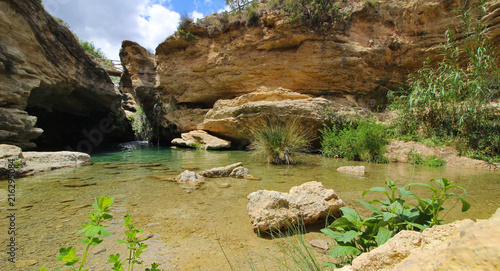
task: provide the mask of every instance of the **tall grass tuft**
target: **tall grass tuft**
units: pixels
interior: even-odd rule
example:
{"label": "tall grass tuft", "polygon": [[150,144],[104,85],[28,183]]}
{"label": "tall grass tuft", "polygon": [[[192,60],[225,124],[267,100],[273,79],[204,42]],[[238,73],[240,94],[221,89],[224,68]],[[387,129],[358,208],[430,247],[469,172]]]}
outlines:
{"label": "tall grass tuft", "polygon": [[254,151],[257,155],[265,157],[268,163],[277,164],[284,164],[289,165],[297,163],[297,157],[300,152],[307,151],[313,138],[313,134],[312,130],[302,124],[300,117],[292,117],[289,119],[282,119],[268,116],[259,118],[249,127],[253,140],[249,148]]}

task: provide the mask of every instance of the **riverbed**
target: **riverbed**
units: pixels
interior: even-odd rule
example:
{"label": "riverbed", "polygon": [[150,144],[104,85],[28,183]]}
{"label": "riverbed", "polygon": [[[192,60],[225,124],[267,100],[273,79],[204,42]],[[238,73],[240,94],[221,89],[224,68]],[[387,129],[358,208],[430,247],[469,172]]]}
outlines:
{"label": "riverbed", "polygon": [[[385,180],[399,180],[400,186],[413,182],[427,182],[431,179],[445,177],[466,188],[472,208],[466,213],[460,212],[460,202],[447,214],[456,201],[448,201],[445,222],[467,218],[486,219],[499,208],[500,173],[486,170],[453,168],[429,168],[404,164],[373,164],[328,158],[317,155],[303,155],[298,165],[290,166],[267,165],[262,159],[244,151],[212,151],[160,148],[155,147],[142,149],[110,152],[91,155],[94,165],[77,168],[63,169],[17,180],[16,195],[17,259],[24,268],[17,270],[37,270],[42,266],[62,268],[63,264],[55,259],[60,247],[76,246],[79,254],[83,253],[85,246],[78,241],[84,236],[74,234],[81,228],[81,223],[89,220],[87,216],[95,197],[106,195],[116,197],[112,209],[113,219],[105,222],[111,234],[103,243],[91,249],[86,267],[92,270],[110,270],[112,265],[106,262],[110,254],[126,255],[125,245],[117,243],[116,239],[124,239],[123,215],[130,214],[134,225],[144,230],[144,236],[152,237],[144,242],[149,246],[142,257],[146,266],[154,261],[161,264],[160,268],[167,270],[232,270],[250,270],[250,265],[254,264],[257,270],[273,270],[273,258],[280,254],[278,240],[258,237],[252,230],[246,209],[248,193],[263,189],[287,192],[291,187],[310,181],[320,181],[327,188],[333,189],[348,206],[355,208],[366,216],[370,214],[352,200],[358,198],[368,199],[381,198],[382,194],[371,193],[363,198],[361,192],[375,186],[384,186]],[[199,171],[230,164],[241,161],[260,180],[251,180],[227,178],[209,179],[199,190],[187,191],[168,179],[186,170]],[[358,176],[337,172],[336,168],[347,165],[366,166],[366,176]],[[6,234],[8,226],[6,197],[1,196],[0,230]],[[304,235],[305,240],[326,239],[319,231],[324,225],[310,227],[308,233]],[[2,233],[0,270],[7,270],[5,252],[8,244],[7,235]],[[321,263],[329,258],[319,250],[312,249]],[[0,192],[6,194],[7,181],[2,181]]]}

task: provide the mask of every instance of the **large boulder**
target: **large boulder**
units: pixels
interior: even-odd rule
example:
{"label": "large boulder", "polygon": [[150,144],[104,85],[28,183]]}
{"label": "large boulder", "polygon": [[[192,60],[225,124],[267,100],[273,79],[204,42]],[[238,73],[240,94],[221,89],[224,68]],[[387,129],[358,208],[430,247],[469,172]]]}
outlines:
{"label": "large boulder", "polygon": [[191,132],[181,134],[181,138],[176,138],[171,141],[172,144],[175,145],[193,148],[202,149],[214,150],[221,149],[227,149],[231,147],[231,142],[219,138],[209,134],[205,131],[201,130],[189,131]]}
{"label": "large boulder", "polygon": [[403,231],[399,233],[383,245],[367,253],[362,254],[353,261],[352,265],[341,270],[367,271],[372,270],[454,270],[497,270],[500,265],[500,224],[500,208],[496,213],[489,219],[476,221],[467,219],[444,225],[440,225],[427,229],[420,233],[412,231]]}
{"label": "large boulder", "polygon": [[19,162],[19,166],[17,169],[16,167],[17,177],[22,177],[36,174],[36,173],[49,171],[69,167],[74,167],[88,165],[92,164],[91,158],[88,154],[80,152],[61,151],[57,152],[22,152],[21,148],[12,145],[0,144],[0,178],[6,178],[6,174],[9,166],[9,159],[13,159],[16,163]]}
{"label": "large boulder", "polygon": [[87,140],[84,130],[88,133],[99,126],[100,121],[107,118],[115,122],[113,131],[103,134],[102,142],[109,142],[128,137],[123,123],[118,121],[117,116],[125,117],[121,112],[121,96],[106,72],[83,50],[72,32],[44,10],[41,1],[33,0],[18,1],[16,0],[0,1],[0,63],[0,143],[12,144],[27,149],[35,147],[34,141],[38,146],[59,148],[74,147],[82,140]]}
{"label": "large boulder", "polygon": [[323,119],[321,115],[325,108],[330,102],[323,98],[312,98],[308,95],[302,94],[283,88],[278,88],[273,90],[266,88],[261,88],[256,91],[248,94],[242,95],[234,99],[226,100],[218,100],[210,111],[206,114],[203,122],[199,125],[202,129],[216,134],[221,135],[236,141],[250,141],[249,125],[260,116],[276,116],[282,119],[300,117],[303,124],[314,131],[321,127]]}
{"label": "large boulder", "polygon": [[275,191],[261,190],[252,193],[248,195],[249,202],[247,208],[252,226],[255,232],[289,228],[295,226],[313,224],[318,222],[330,215],[336,216],[340,216],[340,208],[345,206],[344,202],[340,199],[332,189],[326,189],[320,182],[312,181],[290,189],[289,193],[283,193]]}

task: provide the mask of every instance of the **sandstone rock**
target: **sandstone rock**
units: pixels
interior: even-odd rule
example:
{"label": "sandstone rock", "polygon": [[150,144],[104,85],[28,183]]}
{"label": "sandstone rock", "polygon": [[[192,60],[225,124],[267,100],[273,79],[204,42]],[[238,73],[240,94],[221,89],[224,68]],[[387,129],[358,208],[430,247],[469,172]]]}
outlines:
{"label": "sandstone rock", "polygon": [[183,133],[180,138],[173,139],[171,143],[175,145],[188,147],[202,149],[207,149],[214,150],[227,148],[231,148],[231,142],[221,139],[211,135],[204,131],[200,130],[195,130],[188,133]]}
{"label": "sandstone rock", "polygon": [[490,219],[477,221],[467,220],[458,221],[452,224],[435,226],[422,232],[402,231],[382,246],[361,255],[354,260],[352,265],[351,270],[473,270],[496,270],[500,264],[500,229],[498,225],[500,221],[500,208]]}
{"label": "sandstone rock", "polygon": [[22,149],[16,146],[4,144],[0,144],[0,159],[13,159],[20,158],[20,157],[22,150]]}
{"label": "sandstone rock", "polygon": [[[457,150],[452,147],[431,147],[415,141],[408,141],[406,142],[398,140],[392,140],[388,146],[388,150],[386,157],[391,161],[404,163],[408,162],[408,157],[407,153],[412,150],[417,153],[426,156],[433,155],[446,161],[446,166],[449,167],[472,168],[476,168],[500,170],[500,163],[495,163],[496,167],[484,161],[470,158],[464,156],[460,156]],[[500,6],[499,11],[500,13]]]}
{"label": "sandstone rock", "polygon": [[330,249],[330,246],[326,240],[322,239],[314,239],[309,242],[309,244],[313,247],[320,249],[324,251],[326,251]]}
{"label": "sandstone rock", "polygon": [[247,210],[249,214],[251,223],[254,231],[265,231],[279,229],[285,229],[297,225],[304,225],[313,224],[330,215],[340,216],[340,208],[345,206],[344,202],[339,198],[332,189],[326,189],[320,182],[312,181],[290,189],[289,193],[283,193],[275,191],[260,190],[252,193],[247,197],[250,201],[247,206]]}
{"label": "sandstone rock", "polygon": [[[388,88],[400,86],[404,83],[409,72],[414,72],[429,56],[433,62],[442,58],[440,44],[445,42],[443,33],[449,29],[455,29],[460,22],[453,11],[460,7],[462,1],[456,0],[448,1],[444,4],[427,0],[408,1],[386,1],[375,4],[364,4],[352,1],[352,6],[342,10],[349,14],[349,19],[343,24],[326,31],[313,31],[309,28],[296,22],[291,22],[286,14],[278,10],[262,11],[259,24],[253,27],[235,26],[215,37],[204,36],[201,32],[195,41],[188,42],[173,36],[167,39],[156,48],[156,56],[159,88],[165,97],[170,96],[179,102],[192,104],[201,103],[209,106],[219,99],[239,96],[253,91],[258,86],[265,86],[271,88],[283,87],[307,94],[337,93],[374,94]],[[491,18],[490,28],[495,37],[500,36],[498,14]],[[488,14],[492,14],[495,8],[490,8]]]}
{"label": "sandstone rock", "polygon": [[239,166],[232,170],[230,174],[229,173],[229,177],[238,178],[252,179],[255,177],[251,174],[250,170],[241,166]]}
{"label": "sandstone rock", "polygon": [[198,174],[205,177],[212,178],[229,177],[229,176],[233,171],[235,169],[242,166],[242,162],[238,162],[238,163],[233,164],[223,167],[214,168],[200,172]]}
{"label": "sandstone rock", "polygon": [[[91,130],[109,115],[120,115],[120,94],[105,71],[84,51],[70,30],[60,24],[49,14],[43,8],[40,1],[20,1],[8,0],[0,2],[0,84],[0,143],[14,144],[26,149],[35,147],[34,141],[39,145],[66,148],[67,144],[76,144],[85,139],[82,129]],[[113,141],[119,138],[125,138],[127,134],[119,122],[114,122],[116,126],[121,128],[107,134],[103,141]]]}
{"label": "sandstone rock", "polygon": [[176,179],[179,186],[189,191],[192,190],[198,189],[205,181],[204,177],[196,173],[191,171],[185,170],[185,171],[178,175]]}
{"label": "sandstone rock", "polygon": [[240,96],[231,100],[218,100],[210,111],[206,115],[204,120],[200,127],[204,130],[218,134],[232,139],[238,141],[247,141],[250,139],[249,126],[255,119],[262,115],[275,116],[285,119],[297,116],[301,117],[303,124],[313,130],[320,128],[322,124],[322,119],[321,114],[323,110],[330,102],[323,98],[313,98],[287,89],[279,88],[273,90],[265,88],[261,88],[254,92]]}
{"label": "sandstone rock", "polygon": [[[21,158],[19,161],[23,163],[21,167],[17,169],[17,177],[22,177],[35,174],[41,172],[55,170],[60,168],[81,166],[86,165],[90,165],[92,162],[90,156],[85,153],[77,152],[61,151],[59,152],[23,152],[17,156]],[[8,162],[7,158],[0,159],[0,177],[5,177],[5,172],[8,167]],[[11,151],[15,148],[10,147]]]}
{"label": "sandstone rock", "polygon": [[363,166],[344,166],[338,168],[337,171],[345,173],[353,174],[358,175],[364,175],[365,173],[365,167]]}

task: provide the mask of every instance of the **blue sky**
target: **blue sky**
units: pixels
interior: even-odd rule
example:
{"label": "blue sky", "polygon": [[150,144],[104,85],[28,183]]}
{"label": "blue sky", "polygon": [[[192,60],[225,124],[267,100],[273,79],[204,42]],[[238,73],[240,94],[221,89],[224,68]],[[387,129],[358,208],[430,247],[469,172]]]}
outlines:
{"label": "blue sky", "polygon": [[54,16],[63,19],[77,35],[80,39],[91,41],[99,48],[101,48],[109,59],[119,59],[118,55],[122,40],[127,39],[137,42],[146,48],[153,52],[159,43],[175,32],[181,15],[186,14],[194,19],[201,18],[206,15],[226,9],[225,0],[42,0],[46,10]]}

